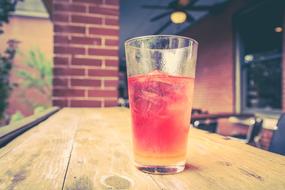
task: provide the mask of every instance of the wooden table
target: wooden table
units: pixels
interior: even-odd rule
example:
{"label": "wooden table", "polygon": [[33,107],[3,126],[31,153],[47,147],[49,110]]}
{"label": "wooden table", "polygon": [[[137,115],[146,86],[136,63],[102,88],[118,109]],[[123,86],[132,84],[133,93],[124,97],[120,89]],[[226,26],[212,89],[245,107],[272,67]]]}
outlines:
{"label": "wooden table", "polygon": [[139,171],[134,167],[132,155],[130,114],[128,109],[123,108],[85,109],[65,108],[56,113],[49,118],[15,139],[0,150],[0,190],[20,189],[35,190],[55,190],[64,189],[68,190],[117,189],[154,190],[158,189],[171,190],[203,190],[207,189],[216,190],[244,190],[255,189],[262,190],[275,189],[285,189],[285,157],[254,148],[248,145],[214,134],[207,133],[193,128],[190,130],[189,153],[186,170],[179,174],[162,176],[146,174]]}

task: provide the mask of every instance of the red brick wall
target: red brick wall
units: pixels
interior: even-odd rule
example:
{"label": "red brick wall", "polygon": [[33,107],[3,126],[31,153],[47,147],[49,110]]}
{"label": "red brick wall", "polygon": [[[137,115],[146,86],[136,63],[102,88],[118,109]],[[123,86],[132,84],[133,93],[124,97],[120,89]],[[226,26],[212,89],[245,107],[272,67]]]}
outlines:
{"label": "red brick wall", "polygon": [[105,107],[117,105],[117,99],[118,93],[117,89],[118,81],[118,60],[119,32],[119,0],[53,0],[54,45],[54,69],[53,92],[53,103],[55,106],[68,107]]}
{"label": "red brick wall", "polygon": [[239,1],[234,1],[222,12],[218,14],[206,17],[199,21],[181,34],[195,39],[199,42],[198,55],[195,87],[193,107],[207,110],[212,113],[215,112],[230,112],[235,111],[234,88],[234,41],[232,17],[243,5],[246,0]]}
{"label": "red brick wall", "polygon": [[262,129],[261,134],[260,144],[262,149],[268,150],[270,145],[273,134],[273,130],[266,129]]}

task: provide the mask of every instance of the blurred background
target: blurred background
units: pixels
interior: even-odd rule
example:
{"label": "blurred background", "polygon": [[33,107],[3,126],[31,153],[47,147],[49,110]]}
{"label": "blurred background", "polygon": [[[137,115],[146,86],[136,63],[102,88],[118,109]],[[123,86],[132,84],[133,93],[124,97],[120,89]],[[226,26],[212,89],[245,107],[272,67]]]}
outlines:
{"label": "blurred background", "polygon": [[[285,62],[284,58],[285,52],[284,46],[285,4],[284,0],[155,0],[151,1],[143,0],[138,1],[128,0],[73,0],[73,3],[66,3],[62,0],[5,0],[0,3],[0,125],[5,126],[32,114],[38,113],[52,106],[67,107],[95,107],[128,106],[126,63],[124,49],[124,41],[130,38],[143,35],[164,34],[182,35],[196,39],[199,43],[199,47],[193,107],[200,113],[219,113],[252,114],[263,119],[264,133],[262,134],[263,148],[268,148],[273,130],[281,113],[285,111],[285,95],[283,91],[285,84],[283,74]],[[219,127],[214,131],[224,135],[247,134],[248,129],[229,122],[228,118],[219,120]]]}
{"label": "blurred background", "polygon": [[0,38],[0,88],[1,92],[0,99],[0,113],[1,123],[4,124],[15,121],[51,106],[52,72],[53,42],[53,26],[48,13],[42,1],[34,0],[28,0],[26,1],[1,1],[0,5],[2,10],[0,14],[1,31]]}

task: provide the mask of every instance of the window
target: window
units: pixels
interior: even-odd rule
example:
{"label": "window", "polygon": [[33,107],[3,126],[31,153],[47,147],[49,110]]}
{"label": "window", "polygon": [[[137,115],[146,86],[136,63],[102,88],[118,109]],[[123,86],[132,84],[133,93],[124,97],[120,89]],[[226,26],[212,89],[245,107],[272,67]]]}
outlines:
{"label": "window", "polygon": [[237,28],[238,36],[238,41],[239,47],[238,52],[239,56],[240,82],[241,111],[248,112],[265,112],[269,113],[280,112],[282,108],[282,41],[284,9],[283,2],[278,0],[272,1],[267,0],[260,3],[243,12],[238,15],[235,23]]}

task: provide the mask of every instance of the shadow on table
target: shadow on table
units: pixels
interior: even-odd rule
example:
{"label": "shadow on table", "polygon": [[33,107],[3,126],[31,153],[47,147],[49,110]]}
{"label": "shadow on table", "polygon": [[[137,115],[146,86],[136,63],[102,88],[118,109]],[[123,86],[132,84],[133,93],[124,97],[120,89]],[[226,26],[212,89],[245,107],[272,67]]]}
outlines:
{"label": "shadow on table", "polygon": [[188,170],[192,171],[195,170],[193,171],[202,170],[200,168],[192,164],[188,163],[186,163],[184,171],[188,171]]}

